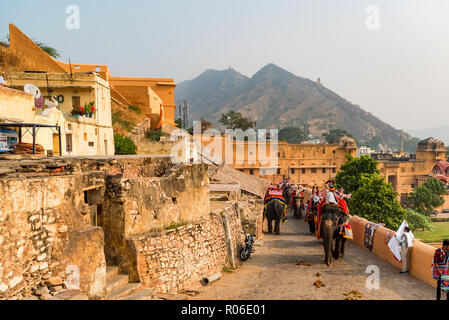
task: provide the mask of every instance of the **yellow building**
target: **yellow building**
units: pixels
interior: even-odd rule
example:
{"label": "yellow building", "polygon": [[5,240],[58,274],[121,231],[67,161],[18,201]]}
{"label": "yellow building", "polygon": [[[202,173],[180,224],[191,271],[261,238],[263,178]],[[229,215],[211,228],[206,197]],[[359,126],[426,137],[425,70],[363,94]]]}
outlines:
{"label": "yellow building", "polygon": [[[114,142],[111,118],[111,103],[109,87],[107,82],[94,73],[68,75],[63,73],[41,73],[11,72],[8,79],[8,86],[17,90],[3,88],[0,92],[0,123],[22,123],[55,125],[61,128],[61,151],[59,147],[59,134],[47,128],[39,128],[35,142],[43,146],[47,152],[51,150],[54,155],[114,155]],[[51,108],[37,106],[33,95],[23,92],[25,84],[32,84],[38,87],[45,101],[51,101],[50,95],[60,101],[57,107]],[[95,110],[91,116],[75,116],[71,114],[73,106],[82,106],[90,102],[94,102]],[[32,134],[25,130],[22,141],[32,143]]]}
{"label": "yellow building", "polygon": [[62,73],[68,76],[73,75],[89,73],[95,73],[106,82],[110,90],[110,99],[115,103],[126,107],[133,106],[137,106],[148,112],[151,119],[151,128],[159,127],[164,123],[175,126],[175,117],[174,90],[176,86],[173,79],[169,78],[139,78],[117,77],[111,76],[108,65],[94,64],[69,64],[55,60],[42,50],[29,38],[13,24],[9,24],[9,31],[10,43],[9,48],[4,48],[0,46],[0,50],[7,51],[9,54],[14,56],[14,65],[9,66],[0,72],[5,74],[5,80],[9,81],[9,75],[11,71],[40,71],[50,73]]}
{"label": "yellow building", "polygon": [[[286,142],[278,142],[271,151],[271,141],[261,144],[249,141],[238,142],[234,141],[232,144],[232,165],[227,161],[234,168],[251,175],[255,175],[268,180],[272,183],[277,183],[285,177],[289,178],[290,182],[306,185],[322,185],[328,180],[335,177],[341,165],[347,161],[346,155],[349,154],[355,158],[357,146],[353,138],[343,137],[339,144],[290,144]],[[202,135],[202,144],[209,147],[224,164],[228,158],[226,147],[226,138],[222,136],[215,136],[213,141],[208,139],[208,135]],[[259,159],[259,147],[265,148],[265,154],[261,151],[262,157]]]}
{"label": "yellow building", "polygon": [[386,183],[391,183],[393,187],[399,194],[399,199],[401,204],[405,205],[407,201],[409,193],[413,191],[413,189],[426,181],[430,176],[435,165],[442,160],[446,160],[445,151],[445,146],[443,142],[434,138],[430,137],[424,140],[423,140],[418,143],[416,155],[413,155],[409,158],[394,158],[391,156],[383,158],[375,155],[375,159],[379,162],[378,168],[380,171],[380,175],[384,178]]}

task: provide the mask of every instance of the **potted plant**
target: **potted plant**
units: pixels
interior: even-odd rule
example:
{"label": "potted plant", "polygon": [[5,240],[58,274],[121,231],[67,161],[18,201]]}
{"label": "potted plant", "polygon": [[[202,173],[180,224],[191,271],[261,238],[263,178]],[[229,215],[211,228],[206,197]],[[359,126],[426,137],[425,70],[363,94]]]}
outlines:
{"label": "potted plant", "polygon": [[71,112],[72,115],[76,117],[82,116],[84,113],[84,108],[80,106],[73,106],[73,108]]}
{"label": "potted plant", "polygon": [[85,103],[84,108],[85,115],[90,118],[92,118],[94,111],[95,113],[94,101],[92,101],[88,103]]}

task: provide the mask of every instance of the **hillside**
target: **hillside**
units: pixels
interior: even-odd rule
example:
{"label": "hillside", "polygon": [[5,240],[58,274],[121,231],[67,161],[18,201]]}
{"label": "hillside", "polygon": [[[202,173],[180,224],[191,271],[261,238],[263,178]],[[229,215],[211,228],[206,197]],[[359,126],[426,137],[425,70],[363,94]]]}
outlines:
{"label": "hillside", "polygon": [[400,136],[411,138],[408,134],[394,128],[358,106],[350,103],[332,91],[310,80],[295,75],[273,64],[268,64],[256,73],[253,77],[249,78],[230,68],[222,71],[210,70],[205,71],[195,79],[179,83],[175,91],[175,103],[179,104],[184,99],[188,101],[191,111],[191,120],[197,120],[203,117],[209,120],[215,125],[222,114],[232,110],[237,111],[256,120],[259,128],[295,126],[303,127],[304,121],[308,121],[311,134],[319,135],[331,129],[341,128],[351,133],[362,143],[368,143],[374,137],[378,137],[383,144],[396,148],[400,147]]}

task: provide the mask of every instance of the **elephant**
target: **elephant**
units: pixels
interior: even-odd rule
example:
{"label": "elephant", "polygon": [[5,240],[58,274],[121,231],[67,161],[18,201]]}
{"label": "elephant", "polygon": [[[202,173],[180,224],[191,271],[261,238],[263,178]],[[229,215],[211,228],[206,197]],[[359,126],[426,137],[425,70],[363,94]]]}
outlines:
{"label": "elephant", "polygon": [[302,215],[305,210],[303,198],[298,195],[297,195],[293,197],[293,207],[294,217],[298,219],[301,219]]}
{"label": "elephant", "polygon": [[320,235],[323,240],[324,251],[325,255],[325,262],[329,267],[332,263],[332,257],[336,260],[344,257],[344,248],[346,239],[340,234],[340,227],[348,223],[349,219],[349,215],[346,214],[340,210],[337,206],[333,205],[329,205],[325,204],[322,209],[320,229]]}
{"label": "elephant", "polygon": [[277,200],[273,200],[265,206],[265,217],[267,218],[268,224],[268,233],[272,233],[272,223],[273,219],[275,222],[274,232],[278,235],[280,234],[280,224],[285,207],[285,205],[281,202]]}
{"label": "elephant", "polygon": [[318,203],[311,200],[310,202],[309,214],[307,215],[307,219],[306,219],[309,226],[309,229],[310,233],[315,233],[315,218],[317,215],[317,209]]}
{"label": "elephant", "polygon": [[282,190],[282,192],[283,196],[286,201],[286,202],[288,206],[291,202],[291,187],[289,186],[284,186]]}

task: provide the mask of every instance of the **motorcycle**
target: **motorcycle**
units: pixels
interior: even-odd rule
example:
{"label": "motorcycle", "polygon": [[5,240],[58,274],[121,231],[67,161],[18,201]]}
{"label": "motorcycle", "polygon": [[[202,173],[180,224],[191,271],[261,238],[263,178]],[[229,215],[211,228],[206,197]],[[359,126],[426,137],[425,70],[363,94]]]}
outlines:
{"label": "motorcycle", "polygon": [[241,249],[240,254],[240,259],[241,261],[245,261],[249,258],[251,254],[254,250],[253,247],[254,241],[254,237],[251,235],[246,235],[245,240],[245,244],[244,248]]}

